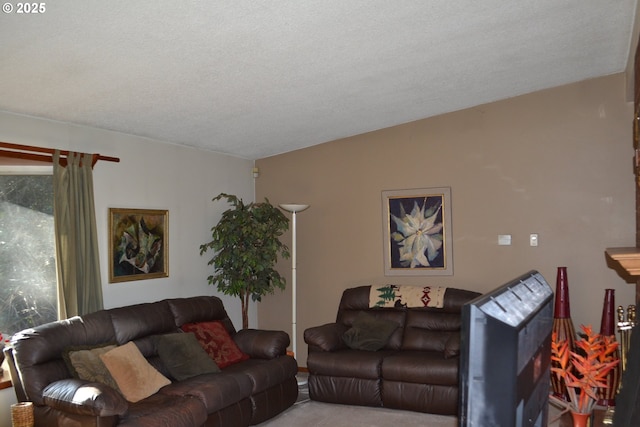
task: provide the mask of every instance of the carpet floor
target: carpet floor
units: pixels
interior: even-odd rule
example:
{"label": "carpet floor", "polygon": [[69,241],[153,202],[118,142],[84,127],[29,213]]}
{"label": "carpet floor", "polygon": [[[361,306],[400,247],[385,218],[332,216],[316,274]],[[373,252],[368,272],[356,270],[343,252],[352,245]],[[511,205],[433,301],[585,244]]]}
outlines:
{"label": "carpet floor", "polygon": [[[363,407],[323,403],[314,401],[304,401],[295,405],[272,419],[258,425],[260,427],[386,427],[411,427],[415,426],[428,427],[458,427],[458,419],[454,416],[445,416],[392,409]],[[571,425],[564,423],[560,423],[556,418],[560,412],[551,408],[548,427]]]}
{"label": "carpet floor", "polygon": [[[458,419],[454,416],[446,416],[384,408],[379,408],[332,404],[309,400],[307,385],[301,385],[299,389],[299,396],[297,402],[291,407],[277,416],[257,426],[262,427],[394,427],[411,427],[415,426],[440,427],[458,427]],[[557,418],[561,411],[550,405],[549,418],[549,427],[561,426]]]}
{"label": "carpet floor", "polygon": [[452,416],[443,416],[382,408],[361,407],[344,405],[340,405],[311,401],[298,403],[279,415],[259,425],[261,427],[319,427],[323,426],[332,427],[369,427],[376,426],[381,427],[394,426],[411,427],[415,426],[442,427],[457,427],[457,418]]}
{"label": "carpet floor", "polygon": [[365,407],[324,403],[310,400],[306,380],[306,374],[302,373],[298,375],[298,380],[304,382],[299,387],[299,395],[295,404],[284,412],[273,418],[257,426],[262,427],[375,427],[399,426],[406,427],[420,426],[437,427],[457,427],[457,417],[436,415],[382,408]]}

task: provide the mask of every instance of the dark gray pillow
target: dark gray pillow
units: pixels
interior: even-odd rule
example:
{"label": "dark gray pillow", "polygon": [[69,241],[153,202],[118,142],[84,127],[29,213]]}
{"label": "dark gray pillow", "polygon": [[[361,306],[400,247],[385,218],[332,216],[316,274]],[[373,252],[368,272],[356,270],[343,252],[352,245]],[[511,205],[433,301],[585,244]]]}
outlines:
{"label": "dark gray pillow", "polygon": [[342,337],[344,342],[349,348],[353,349],[371,351],[376,351],[382,348],[386,345],[394,331],[400,326],[397,323],[392,321],[378,318],[366,312],[360,311],[354,320],[352,327],[345,332]]}
{"label": "dark gray pillow", "polygon": [[172,334],[160,335],[155,338],[158,355],[172,377],[179,381],[198,375],[208,373],[219,373],[220,369],[215,362],[202,347],[193,333],[174,333]]}

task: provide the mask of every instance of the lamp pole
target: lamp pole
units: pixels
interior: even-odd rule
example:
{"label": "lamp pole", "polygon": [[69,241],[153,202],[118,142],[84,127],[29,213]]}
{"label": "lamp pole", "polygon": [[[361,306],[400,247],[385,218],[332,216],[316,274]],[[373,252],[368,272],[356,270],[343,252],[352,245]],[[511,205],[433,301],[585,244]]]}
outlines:
{"label": "lamp pole", "polygon": [[296,251],[296,242],[297,238],[296,233],[296,214],[307,209],[310,206],[306,204],[279,204],[280,207],[285,210],[292,213],[292,346],[294,357],[297,357],[297,293],[296,270],[297,266]]}

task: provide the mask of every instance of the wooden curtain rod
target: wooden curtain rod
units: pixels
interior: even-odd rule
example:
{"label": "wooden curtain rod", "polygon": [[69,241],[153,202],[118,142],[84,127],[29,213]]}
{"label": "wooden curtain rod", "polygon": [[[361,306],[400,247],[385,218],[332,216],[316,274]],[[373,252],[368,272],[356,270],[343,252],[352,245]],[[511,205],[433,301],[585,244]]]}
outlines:
{"label": "wooden curtain rod", "polygon": [[[52,163],[55,149],[40,147],[23,145],[3,142],[0,142],[0,156]],[[92,167],[96,164],[98,160],[102,160],[112,162],[118,162],[121,160],[115,157],[103,156],[99,154],[92,154]],[[68,156],[70,151],[60,150],[61,156]],[[66,163],[66,158],[61,158],[61,162],[64,166]],[[39,154],[33,154],[36,153],[45,153],[45,155]]]}

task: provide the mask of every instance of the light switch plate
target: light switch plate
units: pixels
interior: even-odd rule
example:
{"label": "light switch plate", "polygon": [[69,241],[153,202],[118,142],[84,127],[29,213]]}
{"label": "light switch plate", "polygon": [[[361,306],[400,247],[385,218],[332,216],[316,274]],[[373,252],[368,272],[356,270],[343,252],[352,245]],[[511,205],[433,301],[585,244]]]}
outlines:
{"label": "light switch plate", "polygon": [[503,235],[498,235],[498,245],[511,245],[511,236],[510,234],[507,234]]}

